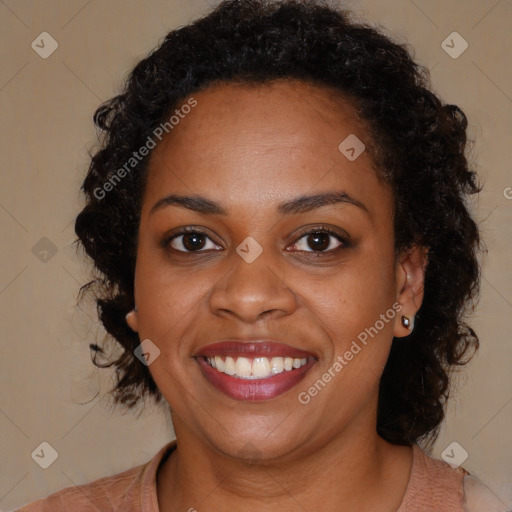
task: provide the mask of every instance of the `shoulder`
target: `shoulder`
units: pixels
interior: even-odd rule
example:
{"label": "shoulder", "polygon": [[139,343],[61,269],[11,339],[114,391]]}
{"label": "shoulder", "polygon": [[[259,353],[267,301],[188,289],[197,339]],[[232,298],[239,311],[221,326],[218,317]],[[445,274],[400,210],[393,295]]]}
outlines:
{"label": "shoulder", "polygon": [[409,483],[400,512],[426,512],[434,510],[441,512],[512,512],[512,508],[501,501],[498,496],[489,489],[485,484],[462,467],[458,466],[453,466],[442,460],[432,457],[415,444],[413,448],[413,463]]}
{"label": "shoulder", "polygon": [[485,484],[475,477],[468,474],[463,478],[464,500],[464,512],[511,512],[512,508],[501,501]]}
{"label": "shoulder", "polygon": [[157,503],[156,476],[159,465],[162,461],[175,447],[175,440],[160,449],[152,459],[145,463],[111,476],[104,477],[86,484],[66,487],[42,499],[29,503],[18,509],[14,512],[61,512],[85,510],[108,510],[112,512],[140,512],[144,510],[154,510]]}
{"label": "shoulder", "polygon": [[111,476],[104,477],[86,484],[66,487],[42,499],[29,503],[15,512],[57,512],[71,510],[112,510],[112,505],[127,505],[126,500],[132,496],[140,480],[145,465],[141,465]]}
{"label": "shoulder", "polygon": [[430,512],[434,510],[438,512],[463,512],[463,479],[466,472],[461,468],[454,468],[444,461],[432,457],[423,451],[418,445],[413,444],[413,458],[410,476],[406,492],[398,512]]}

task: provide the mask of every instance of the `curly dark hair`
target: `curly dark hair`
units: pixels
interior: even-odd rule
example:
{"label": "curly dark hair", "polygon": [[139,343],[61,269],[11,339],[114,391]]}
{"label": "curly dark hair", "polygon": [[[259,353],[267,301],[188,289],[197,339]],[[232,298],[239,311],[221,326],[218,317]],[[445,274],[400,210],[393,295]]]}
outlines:
{"label": "curly dark hair", "polygon": [[[408,445],[420,441],[430,445],[437,436],[449,393],[451,370],[466,363],[479,345],[478,337],[465,321],[466,314],[474,309],[480,287],[479,253],[483,248],[478,229],[468,210],[467,199],[481,189],[466,157],[466,116],[457,106],[444,104],[430,89],[428,71],[413,60],[407,46],[392,41],[383,31],[352,19],[350,14],[324,2],[309,0],[225,0],[206,16],[169,33],[161,44],[136,65],[127,79],[123,92],[102,104],[93,115],[102,137],[101,146],[93,156],[83,187],[87,203],[76,219],[75,230],[81,245],[94,264],[94,279],[82,287],[80,292],[93,292],[99,317],[112,342],[124,351],[112,360],[98,344],[91,344],[93,362],[99,367],[116,366],[116,385],[110,391],[116,402],[131,410],[142,397],[152,396],[158,404],[163,398],[147,367],[133,357],[140,338],[126,325],[125,316],[134,306],[134,277],[139,219],[149,154],[106,193],[106,184],[178,105],[196,91],[216,82],[258,84],[279,80],[300,81],[330,88],[349,100],[369,129],[376,173],[393,190],[395,246],[396,254],[417,245],[429,248],[423,301],[413,333],[406,339],[395,339],[380,382],[377,425],[379,435],[393,444]],[[108,360],[104,365],[96,361],[100,353]]]}

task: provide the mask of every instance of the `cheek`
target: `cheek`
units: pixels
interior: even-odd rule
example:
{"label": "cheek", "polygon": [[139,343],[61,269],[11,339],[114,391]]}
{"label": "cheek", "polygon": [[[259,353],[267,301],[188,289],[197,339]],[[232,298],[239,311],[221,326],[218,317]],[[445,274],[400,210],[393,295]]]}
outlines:
{"label": "cheek", "polygon": [[137,267],[135,287],[138,305],[139,335],[141,339],[149,338],[159,347],[162,352],[173,353],[175,362],[177,354],[185,355],[190,345],[190,340],[194,338],[194,330],[201,325],[201,321],[198,317],[199,312],[204,306],[211,289],[212,283],[206,272],[198,272],[197,268],[173,270],[160,251],[151,251],[141,248],[137,258]]}
{"label": "cheek", "polygon": [[177,350],[186,346],[186,339],[193,334],[191,330],[200,321],[196,322],[199,309],[203,306],[209,293],[209,286],[204,280],[176,279],[167,279],[161,274],[158,279],[146,281],[141,287],[142,304],[139,310],[140,335],[155,339],[158,345],[164,345],[173,350]]}
{"label": "cheek", "polygon": [[331,279],[325,280],[321,288],[316,287],[315,294],[309,293],[310,305],[322,328],[332,341],[332,353],[329,353],[323,369],[325,371],[338,361],[343,367],[341,372],[339,364],[335,373],[341,375],[352,384],[356,380],[361,380],[369,384],[381,374],[388,356],[391,342],[393,338],[394,323],[397,313],[393,306],[396,302],[396,294],[394,278],[394,261],[392,257],[384,257],[378,253],[368,251],[346,263]]}
{"label": "cheek", "polygon": [[[205,302],[210,287],[205,280],[194,278],[193,274],[184,278],[176,279],[176,274],[168,271],[156,271],[154,266],[151,271],[141,273],[137,294],[141,303],[139,310],[139,335],[141,340],[149,339],[159,348],[159,356],[148,368],[155,382],[168,402],[185,414],[188,409],[194,409],[194,400],[190,400],[184,384],[195,369],[196,363],[190,356],[192,344],[197,343],[204,320],[199,313]],[[185,408],[184,403],[189,403]]]}
{"label": "cheek", "polygon": [[328,320],[330,324],[337,324],[346,328],[350,326],[363,328],[371,325],[392,306],[396,298],[393,263],[384,258],[362,257],[353,259],[340,268],[338,272],[324,282],[321,289],[316,288],[315,292],[308,294],[315,299],[316,309],[322,312],[322,316]]}

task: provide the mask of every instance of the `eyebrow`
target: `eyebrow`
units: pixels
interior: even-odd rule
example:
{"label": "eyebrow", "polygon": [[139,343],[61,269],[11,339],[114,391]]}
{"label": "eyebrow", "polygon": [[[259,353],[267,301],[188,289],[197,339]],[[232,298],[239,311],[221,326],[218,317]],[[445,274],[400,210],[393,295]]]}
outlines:
{"label": "eyebrow", "polygon": [[[326,206],[334,204],[349,204],[358,207],[369,214],[368,208],[361,202],[343,191],[329,192],[311,195],[304,195],[285,202],[278,205],[277,209],[278,213],[287,215],[304,213]],[[187,196],[172,194],[157,201],[150,210],[150,215],[156,211],[172,205],[183,207],[202,214],[228,215],[227,210],[220,204],[203,196],[197,195]]]}

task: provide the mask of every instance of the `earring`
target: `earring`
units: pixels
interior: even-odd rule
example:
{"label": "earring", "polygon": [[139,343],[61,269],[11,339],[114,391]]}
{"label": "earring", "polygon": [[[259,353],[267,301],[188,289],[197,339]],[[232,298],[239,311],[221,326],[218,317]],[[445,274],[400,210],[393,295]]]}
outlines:
{"label": "earring", "polygon": [[411,321],[409,318],[409,317],[402,315],[401,318],[401,322],[403,327],[409,330],[411,329]]}

